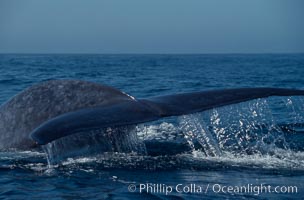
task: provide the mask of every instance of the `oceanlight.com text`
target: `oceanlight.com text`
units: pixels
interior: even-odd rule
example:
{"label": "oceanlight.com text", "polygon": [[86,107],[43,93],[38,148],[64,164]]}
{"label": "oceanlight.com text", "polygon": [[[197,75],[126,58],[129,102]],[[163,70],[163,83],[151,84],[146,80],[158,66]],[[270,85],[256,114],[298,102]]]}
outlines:
{"label": "oceanlight.com text", "polygon": [[159,183],[141,183],[136,185],[131,183],[128,187],[129,192],[149,193],[152,194],[161,194],[170,195],[171,193],[192,194],[206,194],[210,192],[218,194],[244,194],[259,195],[264,193],[275,194],[298,194],[298,187],[294,185],[287,186],[283,185],[276,186],[264,184],[254,185],[255,184],[237,185],[232,185],[214,184],[200,185],[192,183],[186,184],[179,184],[171,185]]}

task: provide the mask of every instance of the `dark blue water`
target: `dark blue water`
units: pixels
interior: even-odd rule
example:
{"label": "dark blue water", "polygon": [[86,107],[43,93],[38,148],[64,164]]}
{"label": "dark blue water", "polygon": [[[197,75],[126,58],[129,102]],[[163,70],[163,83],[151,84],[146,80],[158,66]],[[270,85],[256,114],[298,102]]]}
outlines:
{"label": "dark blue water", "polygon": [[[81,157],[63,159],[55,165],[49,166],[44,152],[0,152],[0,198],[9,199],[172,199],[304,199],[304,101],[303,97],[272,97],[224,107],[196,114],[167,119],[140,125],[136,128],[138,137],[145,145],[150,155],[142,155],[118,153],[110,153]],[[0,102],[3,103],[11,97],[27,87],[39,82],[54,79],[80,79],[110,85],[138,98],[166,94],[224,88],[253,87],[276,87],[304,89],[304,54],[218,55],[0,55]],[[247,185],[251,190],[238,192],[236,188]],[[271,187],[271,191],[262,191],[257,187],[262,185]],[[140,187],[144,187],[150,184],[150,190],[143,189],[140,194]],[[291,186],[297,187],[293,192],[286,189]],[[128,191],[129,188],[137,187],[135,192]],[[233,191],[228,192],[227,186],[233,187]],[[280,192],[273,191],[277,185]],[[173,192],[164,192],[172,188]],[[222,190],[218,191],[220,185]]]}

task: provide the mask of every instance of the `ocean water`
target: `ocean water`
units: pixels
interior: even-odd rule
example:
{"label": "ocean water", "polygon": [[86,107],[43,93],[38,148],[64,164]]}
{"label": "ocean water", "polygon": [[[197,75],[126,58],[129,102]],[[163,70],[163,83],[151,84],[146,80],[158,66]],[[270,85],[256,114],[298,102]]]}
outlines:
{"label": "ocean water", "polygon": [[[68,141],[80,135],[45,146],[41,151],[0,151],[0,199],[304,199],[304,97],[271,97],[218,108],[200,113],[164,119],[155,122],[137,125],[124,145],[140,146],[143,154],[118,152],[97,152],[83,156],[57,156],[57,161],[52,163],[50,152],[55,152],[59,142],[69,145]],[[54,79],[80,79],[113,86],[137,98],[141,98],[166,94],[227,88],[252,87],[276,87],[304,89],[304,54],[248,54],[158,55],[118,55],[56,54],[52,55],[42,54],[1,54],[0,59],[0,104],[4,102],[24,89],[36,83]],[[84,133],[92,137],[96,133]]]}

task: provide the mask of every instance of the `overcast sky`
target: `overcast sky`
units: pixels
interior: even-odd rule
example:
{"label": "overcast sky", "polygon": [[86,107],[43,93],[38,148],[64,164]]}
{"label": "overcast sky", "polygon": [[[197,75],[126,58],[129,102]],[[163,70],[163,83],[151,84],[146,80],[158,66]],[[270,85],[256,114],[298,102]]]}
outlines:
{"label": "overcast sky", "polygon": [[299,0],[107,0],[0,0],[0,53],[283,53],[304,52],[304,0]]}

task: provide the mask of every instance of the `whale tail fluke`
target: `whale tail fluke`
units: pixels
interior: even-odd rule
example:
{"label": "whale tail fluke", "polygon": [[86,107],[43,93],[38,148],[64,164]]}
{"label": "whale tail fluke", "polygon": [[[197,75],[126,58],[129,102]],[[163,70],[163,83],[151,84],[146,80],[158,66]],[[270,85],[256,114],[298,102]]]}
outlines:
{"label": "whale tail fluke", "polygon": [[164,117],[175,116],[200,112],[214,108],[232,104],[234,104],[259,98],[265,98],[271,96],[300,96],[304,95],[304,90],[270,88],[241,88],[239,89],[226,89],[170,95],[137,100],[135,99],[116,103],[116,104],[103,107],[98,107],[86,109],[82,109],[77,111],[71,112],[58,116],[43,123],[30,134],[31,138],[40,145],[46,144],[60,138],[86,130],[129,125],[142,123],[156,120]]}

